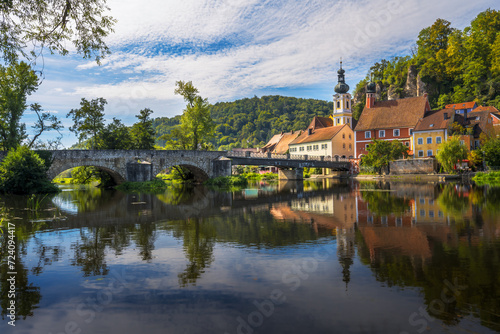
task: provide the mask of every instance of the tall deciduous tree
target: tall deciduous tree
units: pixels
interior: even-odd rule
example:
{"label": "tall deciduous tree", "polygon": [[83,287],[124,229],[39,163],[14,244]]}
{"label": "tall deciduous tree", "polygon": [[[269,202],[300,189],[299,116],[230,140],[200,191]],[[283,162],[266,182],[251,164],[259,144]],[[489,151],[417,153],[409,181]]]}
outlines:
{"label": "tall deciduous tree", "polygon": [[90,137],[90,145],[92,149],[98,149],[98,135],[104,127],[104,107],[107,102],[104,98],[99,98],[89,101],[84,98],[82,98],[79,109],[72,109],[67,115],[67,117],[72,117],[74,125],[69,129],[77,135],[80,142]]}
{"label": "tall deciduous tree", "polygon": [[129,128],[124,125],[119,119],[113,118],[113,121],[106,126],[101,132],[99,138],[99,143],[101,148],[106,149],[132,149],[132,137]]}
{"label": "tall deciduous tree", "polygon": [[25,127],[20,121],[27,107],[27,96],[33,93],[38,87],[38,78],[29,65],[24,62],[14,63],[7,67],[0,66],[0,146],[2,150],[9,150],[18,146],[26,138]]}
{"label": "tall deciduous tree", "polygon": [[153,121],[149,116],[154,112],[150,109],[146,108],[141,110],[139,115],[136,115],[139,121],[132,126],[131,131],[132,140],[134,148],[139,149],[143,149],[150,150],[154,148],[155,140],[155,131],[153,127]]}
{"label": "tall deciduous tree", "polygon": [[84,58],[93,58],[98,61],[110,52],[104,41],[105,37],[112,31],[115,20],[105,14],[109,9],[106,4],[106,0],[9,0],[0,2],[0,11],[2,18],[2,24],[0,30],[0,53],[7,62],[15,61],[20,55],[31,60],[35,59],[43,52],[44,47],[51,53],[59,53],[63,55],[68,54],[68,45],[72,44]]}
{"label": "tall deciduous tree", "polygon": [[460,138],[458,136],[454,136],[445,142],[441,144],[439,151],[436,156],[437,159],[447,173],[452,173],[457,162],[461,161],[467,158],[467,150],[465,146],[460,142]]}
{"label": "tall deciduous tree", "polygon": [[198,90],[193,86],[191,81],[187,82],[179,81],[175,83],[177,86],[175,93],[183,96],[187,104],[186,108],[181,118],[181,123],[177,130],[172,130],[171,133],[163,137],[167,142],[167,147],[194,150],[210,148],[210,140],[214,137],[215,131],[215,124],[211,117],[210,106],[207,100],[198,95]]}
{"label": "tall deciduous tree", "polygon": [[28,147],[31,149],[39,137],[45,132],[54,130],[58,132],[64,127],[61,122],[56,116],[51,114],[47,112],[42,112],[42,107],[36,103],[31,105],[31,110],[37,115],[37,119],[34,126],[31,127],[36,131],[33,137],[29,142]]}

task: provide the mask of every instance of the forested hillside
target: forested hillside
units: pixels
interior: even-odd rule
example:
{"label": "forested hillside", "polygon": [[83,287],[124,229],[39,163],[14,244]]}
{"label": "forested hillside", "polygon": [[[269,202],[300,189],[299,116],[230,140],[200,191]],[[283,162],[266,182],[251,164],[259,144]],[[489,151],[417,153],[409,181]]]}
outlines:
{"label": "forested hillside", "polygon": [[[243,99],[232,102],[221,102],[211,106],[211,114],[216,126],[216,132],[213,144],[215,149],[228,150],[234,147],[258,147],[264,145],[273,135],[282,131],[287,132],[293,130],[302,130],[307,127],[315,115],[324,116],[331,114],[333,109],[332,102],[318,100],[279,96],[263,96]],[[153,123],[158,138],[169,132],[180,123],[180,115],[172,118],[156,118]],[[162,147],[165,142],[159,141]]]}
{"label": "forested hillside", "polygon": [[419,34],[414,48],[404,57],[396,57],[389,60],[383,59],[372,66],[365,80],[359,82],[353,94],[358,102],[355,118],[358,118],[364,106],[363,94],[371,72],[377,85],[378,98],[383,100],[415,96],[417,91],[428,93],[432,108],[441,108],[448,104],[475,100],[480,105],[492,105],[500,109],[500,11],[490,9],[481,13],[463,30],[453,28],[451,23],[440,18],[431,26],[423,29]]}

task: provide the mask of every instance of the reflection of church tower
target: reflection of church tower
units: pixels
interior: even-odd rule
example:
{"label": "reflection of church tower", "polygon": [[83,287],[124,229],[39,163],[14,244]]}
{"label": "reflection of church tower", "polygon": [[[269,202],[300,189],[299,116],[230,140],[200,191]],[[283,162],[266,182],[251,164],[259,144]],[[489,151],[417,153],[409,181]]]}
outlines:
{"label": "reflection of church tower", "polygon": [[347,229],[337,229],[337,254],[339,262],[342,267],[343,280],[346,284],[346,291],[348,288],[348,284],[350,281],[350,267],[353,263],[355,252],[355,229],[356,228],[352,227]]}
{"label": "reflection of church tower", "polygon": [[333,97],[333,102],[334,106],[333,113],[334,126],[348,124],[352,129],[352,121],[351,100],[351,96],[348,92],[350,87],[345,83],[345,79],[344,74],[345,72],[342,68],[342,61],[340,61],[340,68],[338,72],[338,83],[334,89],[336,93]]}

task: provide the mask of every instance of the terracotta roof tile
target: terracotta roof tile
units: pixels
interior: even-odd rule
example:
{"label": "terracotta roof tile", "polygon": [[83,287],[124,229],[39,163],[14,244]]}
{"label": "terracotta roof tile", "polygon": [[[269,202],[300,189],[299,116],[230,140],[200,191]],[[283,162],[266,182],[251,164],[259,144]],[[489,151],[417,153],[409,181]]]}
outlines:
{"label": "terracotta roof tile", "polygon": [[478,139],[482,132],[488,133],[491,131],[492,123],[488,122],[489,119],[491,119],[490,111],[476,111],[474,110],[468,114],[467,120],[470,127],[474,127],[474,137]]}
{"label": "terracotta roof tile", "polygon": [[324,128],[321,128],[313,130],[310,136],[308,130],[304,131],[300,136],[290,143],[291,145],[298,144],[314,142],[330,140],[345,126],[349,125],[341,125],[337,126],[332,126]]}
{"label": "terracotta roof tile", "polygon": [[285,132],[278,143],[272,151],[272,153],[279,154],[284,154],[288,151],[289,147],[287,146],[301,134],[300,130],[296,132],[292,132],[286,133]]}
{"label": "terracotta roof tile", "polygon": [[452,108],[457,110],[464,109],[472,109],[476,107],[477,106],[476,102],[472,101],[470,102],[458,103],[454,104],[450,104],[445,106],[445,109],[450,109]]}
{"label": "terracotta roof tile", "polygon": [[[424,131],[440,129],[447,129],[452,122],[453,124],[455,111],[454,109],[441,109],[443,110],[433,111],[429,113],[423,118],[418,121],[415,127],[414,131]],[[447,118],[445,120],[444,116],[445,112],[447,114]]]}
{"label": "terracotta roof tile", "polygon": [[482,111],[488,111],[494,113],[500,112],[499,111],[499,110],[493,106],[479,106],[473,110],[473,112]]}
{"label": "terracotta roof tile", "polygon": [[273,136],[266,145],[263,146],[262,149],[272,150],[279,142],[283,134],[281,133]]}
{"label": "terracotta roof tile", "polygon": [[419,120],[419,119],[424,117],[426,111],[430,110],[426,95],[425,96],[417,97],[386,101],[379,101],[375,102],[374,107],[370,108],[365,107],[360,117],[356,126],[355,131],[359,131],[375,129],[382,129],[404,127],[408,127],[413,128]]}

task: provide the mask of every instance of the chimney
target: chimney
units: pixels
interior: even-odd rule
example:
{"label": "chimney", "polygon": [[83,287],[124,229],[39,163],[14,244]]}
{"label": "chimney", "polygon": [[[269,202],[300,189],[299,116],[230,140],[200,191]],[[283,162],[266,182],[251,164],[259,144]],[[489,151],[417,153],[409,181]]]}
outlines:
{"label": "chimney", "polygon": [[443,116],[444,114],[444,120],[447,120],[448,118],[448,113],[444,113]]}
{"label": "chimney", "polygon": [[312,128],[308,128],[308,135],[312,135],[313,131],[313,129]]}
{"label": "chimney", "polygon": [[374,107],[375,99],[375,94],[373,93],[367,93],[366,96],[366,108],[368,108],[369,109]]}
{"label": "chimney", "polygon": [[467,109],[464,109],[464,119],[467,120]]}

